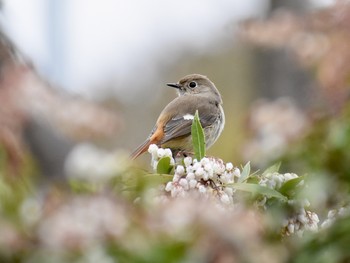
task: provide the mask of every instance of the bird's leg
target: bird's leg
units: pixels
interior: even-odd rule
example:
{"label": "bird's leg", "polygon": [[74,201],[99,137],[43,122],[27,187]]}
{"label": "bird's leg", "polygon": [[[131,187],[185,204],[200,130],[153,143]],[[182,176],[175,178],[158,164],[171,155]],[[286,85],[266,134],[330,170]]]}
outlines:
{"label": "bird's leg", "polygon": [[190,156],[191,156],[194,154],[186,151],[177,151],[175,152],[174,153],[175,158],[184,158]]}

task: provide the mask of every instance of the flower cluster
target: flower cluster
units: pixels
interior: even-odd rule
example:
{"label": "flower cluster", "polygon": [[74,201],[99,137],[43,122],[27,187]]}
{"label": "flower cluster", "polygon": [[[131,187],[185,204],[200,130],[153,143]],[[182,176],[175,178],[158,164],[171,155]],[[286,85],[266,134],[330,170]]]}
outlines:
{"label": "flower cluster", "polygon": [[288,236],[295,233],[300,236],[302,236],[302,235],[305,230],[314,232],[318,230],[318,227],[319,219],[317,214],[313,212],[309,211],[307,211],[303,208],[301,208],[300,211],[289,218],[283,223],[283,233]]}
{"label": "flower cluster", "polygon": [[[213,197],[218,199],[223,204],[233,204],[233,195],[234,189],[229,185],[237,181],[241,174],[240,170],[231,163],[224,163],[221,159],[213,158],[204,158],[200,160],[194,159],[191,157],[185,157],[182,164],[178,164],[175,169],[175,172],[172,181],[167,183],[165,190],[166,192],[170,193],[171,197],[183,197],[189,194],[199,194],[211,198]],[[165,149],[159,148],[155,145],[151,145],[148,150],[152,155],[152,168],[156,168],[159,160],[164,157],[171,157],[171,164],[176,164],[172,156],[170,149]]]}
{"label": "flower cluster", "polygon": [[248,128],[253,136],[251,138],[245,146],[243,154],[246,160],[252,161],[260,166],[264,166],[265,164],[277,159],[287,150],[289,145],[303,136],[304,136],[310,125],[310,121],[302,110],[291,99],[282,97],[274,101],[259,100],[253,105],[249,115],[248,124]]}
{"label": "flower cluster", "polygon": [[172,153],[170,149],[168,149],[158,148],[158,146],[154,144],[151,144],[148,149],[148,151],[151,155],[152,156],[151,165],[154,171],[156,171],[159,160],[165,157],[169,157],[170,159],[170,165],[174,166],[175,165],[175,161],[173,157],[172,158]]}
{"label": "flower cluster", "polygon": [[[298,175],[291,173],[280,174],[280,173],[275,172],[273,173],[268,173],[262,177],[259,183],[260,185],[270,187],[268,188],[279,190],[284,183],[288,181],[293,179],[298,178]],[[300,184],[303,184],[303,181],[301,181]]]}
{"label": "flower cluster", "polygon": [[[319,219],[317,214],[313,212],[309,211],[304,208],[310,206],[310,202],[306,199],[299,200],[291,199],[288,201],[288,205],[297,208],[297,212],[285,220],[283,224],[284,228],[282,232],[286,235],[290,235],[295,233],[299,235],[303,234],[304,230],[313,231],[318,230]],[[259,183],[260,185],[268,187],[275,190],[280,190],[283,184],[293,179],[299,178],[297,174],[291,173],[280,174],[280,173],[275,172],[273,173],[268,173],[262,177]],[[266,196],[259,204],[265,206],[266,200]],[[297,186],[304,185],[304,180],[301,180]]]}
{"label": "flower cluster", "polygon": [[[152,155],[152,167],[156,170],[159,160],[164,157],[171,157],[171,165],[175,166],[174,176],[171,181],[167,183],[164,190],[167,195],[173,198],[182,197],[187,197],[190,195],[199,196],[203,198],[216,200],[220,205],[237,205],[234,185],[241,176],[241,170],[230,163],[225,163],[220,159],[209,157],[198,160],[191,157],[185,157],[180,164],[176,164],[172,156],[171,150],[159,148],[155,145],[151,145],[148,150]],[[310,204],[307,199],[300,200],[296,198],[290,197],[286,204],[296,211],[282,222],[283,233],[286,235],[296,234],[301,235],[306,230],[314,231],[318,229],[319,218],[317,214],[306,209]],[[297,174],[291,173],[287,173],[269,172],[260,176],[260,180],[257,184],[277,191],[278,192],[285,183],[294,179],[299,178]],[[257,205],[265,210],[268,209],[267,202],[268,196],[262,194],[262,199],[256,200]],[[297,182],[296,188],[304,185],[304,179]]]}
{"label": "flower cluster", "polygon": [[233,189],[228,185],[235,182],[240,176],[240,170],[232,165],[232,163],[228,163],[225,165],[222,160],[213,158],[204,158],[199,161],[190,157],[186,157],[184,160],[184,165],[177,165],[173,179],[173,180],[166,185],[165,190],[170,193],[172,197],[183,196],[190,192],[196,192],[209,197],[218,197],[222,204],[229,204],[233,203]]}
{"label": "flower cluster", "polygon": [[76,197],[69,201],[58,205],[56,209],[47,215],[43,214],[38,231],[38,237],[41,244],[45,247],[52,249],[74,249],[83,250],[88,248],[103,241],[106,236],[117,239],[124,234],[128,226],[128,220],[126,216],[127,211],[124,208],[117,200],[103,195],[96,196]]}
{"label": "flower cluster", "polygon": [[325,228],[329,227],[334,223],[337,218],[342,218],[340,217],[348,216],[350,213],[350,207],[348,206],[344,207],[339,208],[341,209],[333,209],[329,211],[327,217],[321,225],[321,228]]}
{"label": "flower cluster", "polygon": [[68,155],[65,162],[64,168],[67,175],[69,179],[84,180],[90,182],[97,183],[102,182],[106,182],[124,171],[129,167],[128,156],[124,152],[120,151],[108,151],[97,147],[91,144],[86,143],[82,143],[75,146]]}

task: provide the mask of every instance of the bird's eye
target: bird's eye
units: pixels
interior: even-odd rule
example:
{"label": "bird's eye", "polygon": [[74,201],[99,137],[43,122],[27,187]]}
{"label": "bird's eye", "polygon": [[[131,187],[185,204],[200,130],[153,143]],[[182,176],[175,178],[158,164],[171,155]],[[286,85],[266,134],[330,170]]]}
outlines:
{"label": "bird's eye", "polygon": [[189,87],[191,88],[195,88],[197,85],[197,83],[193,81],[189,83]]}

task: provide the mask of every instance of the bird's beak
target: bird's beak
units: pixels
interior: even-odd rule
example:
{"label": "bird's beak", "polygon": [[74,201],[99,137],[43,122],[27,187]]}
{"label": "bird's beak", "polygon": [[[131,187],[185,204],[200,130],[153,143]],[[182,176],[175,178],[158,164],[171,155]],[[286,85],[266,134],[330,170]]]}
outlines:
{"label": "bird's beak", "polygon": [[177,88],[177,89],[181,89],[181,85],[177,83],[167,83],[166,85],[170,87]]}

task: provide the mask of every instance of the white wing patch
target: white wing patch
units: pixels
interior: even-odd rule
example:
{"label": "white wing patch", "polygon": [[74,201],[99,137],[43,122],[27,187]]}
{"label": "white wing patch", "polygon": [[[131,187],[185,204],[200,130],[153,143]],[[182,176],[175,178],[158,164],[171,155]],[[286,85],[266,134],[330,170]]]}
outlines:
{"label": "white wing patch", "polygon": [[186,120],[193,120],[194,119],[194,115],[188,114],[187,114],[183,116],[183,119]]}

